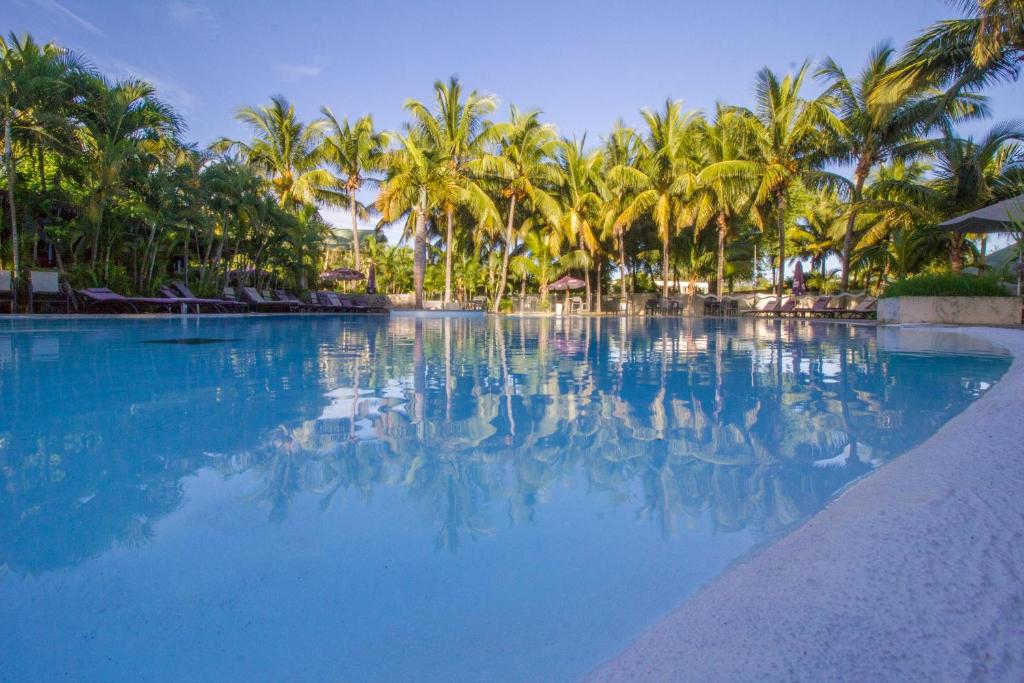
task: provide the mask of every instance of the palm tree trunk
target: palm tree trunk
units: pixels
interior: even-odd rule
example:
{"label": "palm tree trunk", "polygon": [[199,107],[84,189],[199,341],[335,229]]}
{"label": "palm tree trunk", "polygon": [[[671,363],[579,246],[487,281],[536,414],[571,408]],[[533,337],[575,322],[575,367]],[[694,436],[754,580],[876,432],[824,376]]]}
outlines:
{"label": "palm tree trunk", "polygon": [[721,298],[723,294],[723,287],[725,256],[725,246],[728,227],[728,224],[724,213],[719,212],[717,215],[718,231],[718,247],[716,277],[716,297]]}
{"label": "palm tree trunk", "polygon": [[493,312],[498,314],[501,300],[506,287],[510,255],[514,247],[513,241],[514,239],[514,218],[516,206],[516,195],[513,193],[510,199],[510,205],[505,238],[505,247],[500,278],[493,305]]}
{"label": "palm tree trunk", "polygon": [[357,271],[361,270],[361,256],[357,220],[357,203],[354,194],[350,197],[351,225],[353,245],[354,267]]}
{"label": "palm tree trunk", "polygon": [[599,255],[596,259],[596,271],[594,311],[598,314],[602,314],[602,260]]}
{"label": "palm tree trunk", "polygon": [[841,291],[847,291],[849,280],[853,233],[858,210],[862,195],[862,190],[870,167],[866,165],[866,159],[862,156],[855,172],[855,185],[851,201],[851,207],[844,235],[842,259]]}
{"label": "palm tree trunk", "polygon": [[784,191],[779,191],[776,195],[776,208],[779,239],[778,270],[776,288],[776,295],[781,297],[783,293],[784,277],[785,249],[785,217],[784,217],[786,201]]}
{"label": "palm tree trunk", "polygon": [[668,233],[667,229],[662,234],[663,239],[662,250],[662,278],[663,280],[661,298],[668,298],[669,274],[669,244]]}
{"label": "palm tree trunk", "polygon": [[416,209],[416,218],[414,242],[413,269],[414,305],[415,310],[422,310],[424,303],[424,279],[426,255],[425,251],[426,243],[426,194],[425,189],[421,189],[419,204]]}
{"label": "palm tree trunk", "polygon": [[624,240],[624,235],[620,232],[618,236],[619,259],[620,267],[620,295],[624,305],[627,301],[627,275],[626,260]]}
{"label": "palm tree trunk", "polygon": [[445,267],[445,280],[444,303],[446,307],[451,301],[452,269],[453,247],[454,236],[453,217],[453,209],[449,208],[446,212],[446,244]]}
{"label": "palm tree trunk", "polygon": [[9,212],[11,228],[12,260],[12,283],[11,287],[12,305],[12,311],[16,306],[18,273],[19,269],[18,238],[15,198],[15,187],[16,173],[11,138],[12,134],[10,118],[9,116],[4,119],[4,155],[7,171],[7,188]]}

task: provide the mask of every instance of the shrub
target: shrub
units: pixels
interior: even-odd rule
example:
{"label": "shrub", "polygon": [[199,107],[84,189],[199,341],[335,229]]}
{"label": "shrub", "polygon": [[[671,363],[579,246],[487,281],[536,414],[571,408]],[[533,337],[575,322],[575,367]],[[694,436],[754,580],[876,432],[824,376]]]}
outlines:
{"label": "shrub", "polygon": [[894,282],[887,287],[880,296],[884,298],[907,296],[988,297],[1010,295],[1000,282],[998,277],[989,275],[977,276],[962,274],[948,273],[924,274]]}

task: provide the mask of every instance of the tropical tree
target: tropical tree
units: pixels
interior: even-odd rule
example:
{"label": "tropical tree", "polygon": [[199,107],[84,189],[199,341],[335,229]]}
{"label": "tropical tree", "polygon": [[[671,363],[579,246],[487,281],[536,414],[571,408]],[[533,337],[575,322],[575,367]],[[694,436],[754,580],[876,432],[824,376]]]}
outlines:
{"label": "tropical tree", "polygon": [[618,167],[635,169],[640,159],[643,142],[635,130],[626,126],[620,121],[615,126],[604,142],[603,167],[602,171],[607,180],[602,198],[601,216],[602,234],[605,238],[611,237],[617,252],[620,284],[620,296],[623,302],[627,299],[627,270],[626,243],[628,232],[637,221],[626,219],[626,210],[633,199],[629,184],[623,181],[628,172],[613,175],[611,171]]}
{"label": "tropical tree", "polygon": [[648,214],[656,225],[662,245],[662,296],[667,298],[669,279],[669,247],[672,238],[677,231],[692,222],[692,211],[686,201],[695,181],[694,149],[702,118],[695,112],[683,113],[681,101],[667,100],[661,112],[644,109],[641,114],[648,128],[637,166],[619,165],[610,171],[609,179],[630,188],[636,194],[620,218],[628,224]]}
{"label": "tropical tree", "polygon": [[[566,252],[579,248],[588,254],[591,264],[599,247],[598,232],[602,190],[602,180],[599,173],[602,163],[600,150],[585,152],[585,140],[567,140],[563,139],[557,147],[556,164],[558,178],[554,193],[558,206],[557,223],[553,226],[560,240],[559,252]],[[591,301],[591,283],[588,263],[584,268],[587,304]],[[600,311],[600,281],[597,282],[598,306],[596,310]]]}
{"label": "tropical tree", "polygon": [[354,268],[361,271],[361,249],[358,225],[358,217],[367,217],[367,209],[358,199],[358,192],[364,185],[377,186],[378,178],[368,174],[381,170],[381,161],[387,144],[385,135],[375,131],[372,117],[368,115],[361,117],[351,124],[346,117],[339,122],[332,109],[325,107],[320,110],[326,123],[321,144],[320,155],[329,166],[338,173],[337,181],[324,191],[325,196],[341,204],[347,203],[350,209]]}
{"label": "tropical tree", "polygon": [[[412,115],[419,134],[440,152],[450,167],[448,173],[461,188],[467,190],[472,181],[468,170],[469,164],[481,153],[489,127],[486,117],[497,107],[497,99],[490,95],[483,95],[474,90],[462,100],[462,86],[454,75],[446,84],[440,81],[434,82],[435,106],[433,112],[419,100],[408,100],[404,106]],[[483,192],[453,193],[440,207],[444,212],[446,222],[445,243],[446,247],[444,304],[451,302],[452,267],[452,251],[455,243],[454,224],[455,211],[460,200],[465,201],[471,196],[479,200],[486,198]]]}
{"label": "tropical tree", "polygon": [[234,152],[267,180],[281,207],[292,209],[298,204],[313,204],[320,198],[322,189],[329,186],[332,180],[331,174],[321,166],[323,151],[320,142],[328,123],[320,119],[305,125],[298,120],[293,105],[282,96],[273,96],[268,106],[246,107],[239,110],[234,118],[250,128],[254,136],[249,142],[245,142],[223,138],[213,145],[215,151]]}
{"label": "tropical tree", "polygon": [[854,164],[853,177],[842,247],[841,288],[846,289],[848,285],[854,230],[863,195],[864,184],[873,169],[893,158],[907,155],[917,141],[934,130],[951,128],[956,122],[986,114],[987,110],[981,97],[965,93],[950,96],[930,88],[902,89],[890,95],[878,96],[881,91],[892,86],[888,77],[892,73],[894,49],[883,42],[872,51],[864,68],[855,79],[849,78],[843,69],[831,59],[826,60],[818,71],[818,75],[827,81],[827,92],[843,125],[839,131],[840,143],[838,154],[840,160]]}
{"label": "tropical tree", "polygon": [[557,212],[557,204],[548,190],[557,183],[558,174],[551,161],[555,156],[559,144],[554,126],[540,123],[538,111],[522,112],[512,105],[510,112],[510,121],[493,125],[492,136],[499,142],[496,153],[484,153],[469,167],[476,177],[492,182],[497,186],[499,195],[509,203],[504,235],[504,246],[498,283],[493,302],[493,310],[497,313],[506,288],[510,258],[516,247],[516,206],[528,201],[531,209],[553,217]]}
{"label": "tropical tree", "polygon": [[391,135],[397,147],[386,153],[382,160],[387,170],[386,177],[376,201],[376,206],[385,222],[394,222],[405,216],[410,216],[414,226],[413,271],[414,306],[422,310],[424,298],[424,278],[426,262],[427,221],[430,212],[436,208],[454,206],[461,194],[460,178],[453,170],[446,152],[435,145],[420,132],[414,129],[399,135]]}
{"label": "tropical tree", "polygon": [[[768,68],[761,69],[755,80],[755,106],[753,110],[740,110],[751,148],[750,159],[756,165],[754,175],[757,180],[756,203],[774,215],[778,241],[778,271],[775,292],[781,296],[784,278],[786,232],[785,219],[790,190],[796,184],[815,186],[825,183],[845,184],[845,179],[821,170],[821,166],[836,145],[836,136],[844,131],[844,126],[830,108],[832,101],[827,95],[808,100],[800,96],[809,67],[806,61],[797,72],[780,78]],[[760,214],[754,211],[756,222],[762,222]]]}
{"label": "tropical tree", "polygon": [[[14,136],[32,131],[45,137],[47,117],[59,116],[76,93],[75,84],[76,76],[86,73],[86,64],[79,56],[53,43],[39,44],[29,35],[19,37],[12,33],[5,39],[0,35],[0,118],[2,122],[4,169],[6,177],[8,210],[11,233],[13,277],[16,283],[20,268],[19,257],[20,248],[16,201],[17,165]],[[17,287],[12,287],[15,298]]]}
{"label": "tropical tree", "polygon": [[753,197],[754,177],[758,167],[747,158],[749,150],[739,113],[719,106],[714,121],[701,127],[696,145],[700,167],[696,174],[692,200],[695,206],[695,228],[699,229],[713,222],[717,229],[716,296],[722,297],[725,271],[726,247],[730,224],[734,218],[748,210]]}

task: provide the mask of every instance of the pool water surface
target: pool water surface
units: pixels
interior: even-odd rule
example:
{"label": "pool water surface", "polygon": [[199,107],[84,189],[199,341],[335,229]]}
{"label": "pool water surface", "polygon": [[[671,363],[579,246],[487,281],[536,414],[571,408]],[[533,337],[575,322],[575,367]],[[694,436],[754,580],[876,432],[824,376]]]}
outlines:
{"label": "pool water surface", "polygon": [[396,314],[388,318],[354,316],[272,316],[164,319],[0,319],[0,681],[573,680],[584,676],[734,562],[800,524],[847,486],[925,439],[998,380],[1011,363],[1008,354],[948,334],[938,353],[881,327],[793,321],[418,317]]}

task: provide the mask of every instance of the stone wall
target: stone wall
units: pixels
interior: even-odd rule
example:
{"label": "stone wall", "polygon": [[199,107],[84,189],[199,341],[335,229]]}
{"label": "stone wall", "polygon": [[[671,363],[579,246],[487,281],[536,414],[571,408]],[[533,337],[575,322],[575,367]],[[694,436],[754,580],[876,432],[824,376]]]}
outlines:
{"label": "stone wall", "polygon": [[955,324],[1007,325],[1021,324],[1021,299],[1016,297],[895,297],[881,299],[878,304],[878,321],[889,323],[932,323]]}

